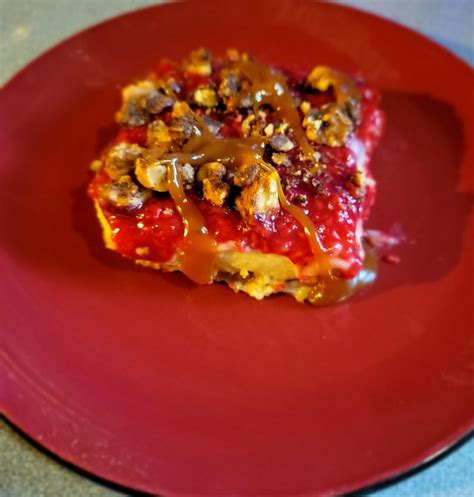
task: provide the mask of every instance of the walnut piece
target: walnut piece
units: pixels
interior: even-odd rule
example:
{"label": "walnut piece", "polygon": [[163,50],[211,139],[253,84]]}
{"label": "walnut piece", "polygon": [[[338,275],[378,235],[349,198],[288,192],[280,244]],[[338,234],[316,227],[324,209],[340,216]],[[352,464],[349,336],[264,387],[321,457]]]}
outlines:
{"label": "walnut piece", "polygon": [[210,162],[201,166],[197,174],[197,180],[201,182],[206,178],[216,180],[222,180],[226,173],[226,167],[219,162]]}
{"label": "walnut piece", "polygon": [[241,126],[242,133],[244,137],[248,137],[251,135],[253,128],[255,122],[256,124],[256,118],[255,114],[251,113],[242,121]]}
{"label": "walnut piece", "polygon": [[203,115],[202,118],[207,127],[209,131],[215,135],[218,135],[223,125],[222,123],[206,115]]}
{"label": "walnut piece", "polygon": [[304,115],[308,114],[311,108],[311,104],[307,101],[303,101],[300,105],[300,109],[303,114]]}
{"label": "walnut piece", "polygon": [[224,165],[218,162],[211,162],[202,165],[197,174],[197,178],[199,182],[202,182],[203,191],[203,195],[206,200],[217,206],[222,206],[230,191],[230,187],[223,179],[226,173],[226,169]]}
{"label": "walnut piece", "polygon": [[116,115],[116,118],[119,123],[127,126],[134,127],[142,125],[148,122],[150,118],[148,113],[146,110],[146,104],[147,100],[156,90],[155,84],[151,81],[145,80],[126,86],[122,91],[122,107]]}
{"label": "walnut piece", "polygon": [[291,150],[295,147],[295,144],[284,134],[276,134],[272,136],[270,140],[270,144],[272,147],[274,149],[281,152],[287,152]]}
{"label": "walnut piece", "polygon": [[194,133],[197,125],[197,121],[192,111],[187,103],[179,101],[175,103],[172,110],[172,122],[169,130],[172,140],[179,145],[181,145],[191,137]]}
{"label": "walnut piece", "polygon": [[138,180],[143,186],[160,192],[164,192],[168,190],[168,177],[167,172],[168,170],[166,165],[159,162],[148,164],[142,160],[138,160],[136,164],[135,173]]}
{"label": "walnut piece", "polygon": [[249,186],[253,183],[257,176],[260,170],[259,164],[252,163],[248,163],[243,165],[238,168],[234,176],[233,181],[236,186],[244,187]]}
{"label": "walnut piece", "polygon": [[309,140],[318,144],[323,144],[332,147],[338,147],[343,145],[353,130],[353,123],[343,108],[334,103],[325,104],[321,109],[314,109],[304,118],[303,123],[306,133],[306,135]]}
{"label": "walnut piece", "polygon": [[212,71],[211,60],[211,56],[209,51],[203,48],[191,52],[189,58],[185,60],[184,65],[184,71],[186,72],[203,76],[209,76]]}
{"label": "walnut piece", "polygon": [[228,69],[224,69],[221,73],[221,77],[222,79],[218,89],[219,96],[223,99],[226,106],[229,111],[231,111],[237,108],[240,100],[240,96],[239,94],[241,87],[241,83],[237,72]]}
{"label": "walnut piece", "polygon": [[338,71],[325,66],[316,66],[307,78],[309,84],[315,89],[325,92],[332,88],[336,97],[336,103],[342,111],[356,123],[360,121],[360,110],[361,94],[352,78]]}
{"label": "walnut piece", "polygon": [[338,74],[330,68],[326,66],[316,66],[309,75],[307,79],[309,83],[313,88],[318,90],[324,92],[328,91],[330,87],[335,87],[338,83]]}
{"label": "walnut piece", "polygon": [[274,124],[270,123],[264,129],[264,133],[267,138],[269,138],[273,135],[274,131]]}
{"label": "walnut piece", "polygon": [[242,80],[238,72],[234,69],[226,69],[221,70],[221,82],[218,89],[218,93],[224,102],[228,111],[232,112],[239,108],[250,109],[253,105],[253,101],[250,89],[250,83],[246,80]]}
{"label": "walnut piece", "polygon": [[287,155],[283,153],[273,153],[271,157],[272,161],[277,165],[284,165],[286,166],[290,165],[290,161]]}
{"label": "walnut piece", "polygon": [[[160,159],[155,160],[152,158],[141,158],[136,161],[135,173],[138,180],[144,187],[160,192],[164,192],[168,191],[168,163]],[[189,164],[182,165],[178,165],[178,170],[182,182],[185,189],[189,189],[192,187],[194,180],[194,168]]]}
{"label": "walnut piece", "polygon": [[169,130],[165,123],[159,119],[152,122],[148,125],[148,135],[147,142],[149,147],[154,147],[164,145],[168,147],[172,140]]}
{"label": "walnut piece", "polygon": [[216,91],[211,87],[200,87],[195,90],[193,94],[193,101],[198,105],[204,107],[211,108],[217,106],[218,102],[217,95]]}
{"label": "walnut piece", "polygon": [[267,216],[270,213],[279,209],[278,184],[278,180],[273,172],[260,171],[251,185],[244,188],[236,200],[236,205],[237,209],[243,218],[250,221],[255,217],[259,218]]}
{"label": "walnut piece", "polygon": [[131,127],[135,127],[143,125],[151,121],[153,114],[157,114],[173,105],[175,98],[170,90],[166,86],[164,82],[148,80],[143,80],[127,86],[122,91],[122,107],[116,115],[116,120],[121,124]]}
{"label": "walnut piece", "polygon": [[101,186],[98,193],[100,199],[117,207],[127,209],[137,209],[141,208],[145,201],[151,197],[151,191],[142,188],[134,183],[129,175],[123,175],[118,181],[107,183]]}
{"label": "walnut piece", "polygon": [[133,170],[136,159],[143,153],[144,149],[136,144],[130,144],[125,142],[121,142],[110,149],[106,157],[104,167],[105,171],[111,178],[116,180],[129,173]]}
{"label": "walnut piece", "polygon": [[145,105],[146,110],[151,114],[158,114],[172,107],[175,101],[175,98],[167,94],[163,88],[161,88],[156,91],[151,93],[147,98]]}
{"label": "walnut piece", "polygon": [[192,112],[189,106],[186,102],[182,101],[177,101],[173,106],[172,111],[172,115],[171,113],[172,118],[179,118],[189,114],[192,113]]}

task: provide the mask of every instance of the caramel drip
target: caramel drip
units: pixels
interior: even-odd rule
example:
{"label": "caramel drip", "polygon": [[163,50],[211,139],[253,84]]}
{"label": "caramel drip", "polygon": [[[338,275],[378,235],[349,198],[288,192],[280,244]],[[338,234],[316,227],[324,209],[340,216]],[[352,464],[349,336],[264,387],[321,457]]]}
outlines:
{"label": "caramel drip", "polygon": [[301,121],[294,100],[288,87],[285,77],[281,74],[262,64],[254,60],[247,59],[239,61],[238,66],[244,76],[250,80],[254,103],[254,109],[256,114],[260,105],[267,104],[271,106],[279,115],[283,119],[290,125],[293,130],[294,136],[307,159],[313,160],[314,156],[314,151],[307,139],[301,124]]}
{"label": "caramel drip", "polygon": [[217,244],[213,238],[208,234],[202,214],[189,198],[186,197],[176,162],[171,162],[167,164],[168,172],[168,190],[183,220],[185,227],[185,243],[183,259],[181,266],[182,272],[195,282],[201,284],[211,283],[213,274],[215,259],[217,251]]}
{"label": "caramel drip", "polygon": [[365,256],[362,269],[359,272],[356,277],[348,280],[329,275],[321,279],[319,283],[314,286],[308,299],[310,303],[316,306],[321,306],[333,304],[344,300],[358,291],[374,282],[377,274],[377,259],[372,249],[366,247]]}

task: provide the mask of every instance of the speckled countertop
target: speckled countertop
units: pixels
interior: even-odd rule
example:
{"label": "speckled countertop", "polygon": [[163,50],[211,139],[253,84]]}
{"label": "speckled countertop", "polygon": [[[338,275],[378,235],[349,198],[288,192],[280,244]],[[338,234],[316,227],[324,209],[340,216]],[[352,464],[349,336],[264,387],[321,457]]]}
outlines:
{"label": "speckled countertop", "polygon": [[[158,3],[150,0],[0,0],[0,83],[5,81],[37,55],[62,39],[85,27],[122,12]],[[37,448],[11,428],[8,424],[0,418],[0,497],[107,497],[133,494],[93,480],[63,464]],[[375,12],[413,27],[444,45],[471,64],[474,62],[474,0],[339,0],[338,2],[352,5]],[[474,495],[474,441],[472,437],[445,457],[430,466],[388,486],[357,495],[372,495],[376,497],[470,497]]]}

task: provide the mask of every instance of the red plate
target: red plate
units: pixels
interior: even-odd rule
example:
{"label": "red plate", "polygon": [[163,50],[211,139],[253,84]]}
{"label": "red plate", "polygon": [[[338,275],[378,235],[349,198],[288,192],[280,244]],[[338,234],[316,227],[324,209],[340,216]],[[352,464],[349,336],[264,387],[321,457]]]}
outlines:
{"label": "red plate", "polygon": [[[82,468],[130,487],[170,495],[312,495],[348,491],[404,471],[457,440],[473,426],[472,260],[474,233],[470,211],[473,187],[472,71],[445,50],[409,30],[376,17],[339,6],[307,1],[284,2],[228,0],[180,3],[142,10],[111,20],[71,38],[33,62],[6,85],[1,94],[0,234],[1,406],[8,417],[41,444]],[[284,296],[258,302],[220,286],[197,287],[180,275],[167,275],[139,268],[104,249],[91,204],[85,195],[89,164],[113,132],[110,122],[119,103],[119,86],[148,71],[160,57],[180,58],[200,44],[218,52],[229,46],[250,50],[262,60],[287,65],[329,64],[350,71],[359,70],[383,90],[383,106],[387,115],[387,132],[375,157],[374,169],[379,180],[379,198],[370,224],[386,230],[398,222],[410,240],[400,249],[401,265],[382,265],[376,286],[343,305],[320,309],[299,304]]]}

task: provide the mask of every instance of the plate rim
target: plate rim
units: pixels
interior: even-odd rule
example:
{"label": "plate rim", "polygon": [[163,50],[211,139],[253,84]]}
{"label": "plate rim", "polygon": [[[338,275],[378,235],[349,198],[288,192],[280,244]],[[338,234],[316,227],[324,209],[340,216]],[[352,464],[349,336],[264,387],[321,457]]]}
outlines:
{"label": "plate rim", "polygon": [[[410,459],[410,461],[372,477],[360,478],[357,483],[342,485],[332,488],[330,492],[323,495],[337,495],[349,492],[357,492],[378,485],[390,484],[393,480],[404,476],[411,471],[422,470],[424,466],[445,456],[450,449],[468,439],[474,434],[474,411],[471,418],[453,432],[442,439],[435,445]],[[88,32],[101,29],[105,25],[116,22],[133,14],[145,11],[172,7],[177,4],[187,4],[196,3],[201,0],[174,0],[161,3],[128,10],[106,18],[83,28],[62,39],[34,57],[12,74],[0,87],[0,96],[36,65],[64,46]],[[47,440],[39,440],[28,428],[15,413],[2,403],[0,396],[0,414],[22,434],[26,435],[35,444],[42,448],[51,456],[58,459],[68,465],[110,485],[123,486],[123,490],[136,489],[146,493],[154,491],[146,488],[141,489],[133,484],[125,482],[116,483],[116,476],[100,476],[87,463],[80,465],[71,458],[62,454],[48,444]],[[446,47],[420,32],[399,22],[378,14],[352,6],[329,2],[325,2],[325,8],[347,11],[349,15],[354,15],[371,18],[379,22],[387,23],[413,36],[424,43],[428,43],[433,49],[441,50],[457,64],[474,75],[474,70],[466,61]],[[0,365],[8,371],[8,354],[0,348]],[[166,491],[167,496],[208,497],[214,494],[176,494]],[[15,378],[8,380],[6,374],[1,382],[11,386],[16,382],[21,383],[19,376],[12,373]],[[294,0],[295,3],[308,4],[308,0]],[[231,495],[253,496],[256,494],[236,494]],[[33,382],[32,385],[36,387],[41,394],[40,387]],[[309,497],[315,494],[296,494]],[[107,471],[100,470],[102,474],[106,475]]]}

